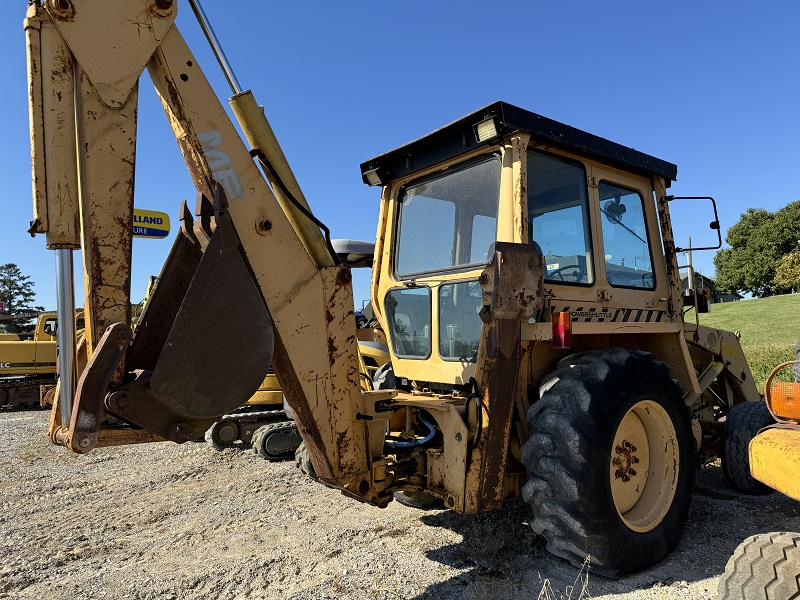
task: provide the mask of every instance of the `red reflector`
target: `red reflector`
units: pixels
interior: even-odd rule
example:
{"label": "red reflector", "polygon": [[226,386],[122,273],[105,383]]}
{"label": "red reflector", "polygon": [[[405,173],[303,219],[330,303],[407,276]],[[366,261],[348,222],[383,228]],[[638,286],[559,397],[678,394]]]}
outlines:
{"label": "red reflector", "polygon": [[552,348],[569,349],[571,346],[571,324],[569,312],[554,312],[552,315]]}

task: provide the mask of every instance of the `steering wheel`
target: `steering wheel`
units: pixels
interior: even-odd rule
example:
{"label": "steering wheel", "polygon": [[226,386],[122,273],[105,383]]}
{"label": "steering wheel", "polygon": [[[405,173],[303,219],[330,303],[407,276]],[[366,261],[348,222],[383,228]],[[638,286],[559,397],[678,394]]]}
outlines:
{"label": "steering wheel", "polygon": [[[578,282],[583,282],[587,274],[585,268],[581,264],[567,265],[556,269],[546,274],[546,278],[550,279],[554,277],[561,281]],[[567,275],[563,272],[574,269],[575,273]]]}

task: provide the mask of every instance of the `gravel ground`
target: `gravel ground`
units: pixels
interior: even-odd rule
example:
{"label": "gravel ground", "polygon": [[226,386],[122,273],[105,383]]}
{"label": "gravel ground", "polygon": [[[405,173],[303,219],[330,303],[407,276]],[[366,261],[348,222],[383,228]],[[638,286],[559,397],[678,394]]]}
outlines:
{"label": "gravel ground", "polygon": [[394,599],[614,598],[619,599],[713,598],[726,561],[738,543],[751,534],[776,530],[800,530],[800,504],[776,493],[766,497],[746,497],[727,488],[721,470],[713,467],[699,473],[690,520],[679,548],[659,564],[643,573],[616,581],[590,575],[544,552],[542,541],[528,528],[528,508],[522,501],[487,515],[461,516],[443,510],[420,511],[394,503],[382,510],[358,503],[307,479],[289,463],[267,463],[248,450],[214,451],[208,444],[154,444],[97,450],[83,457],[50,445],[44,433],[48,415],[44,412],[0,412],[0,598],[114,598],[181,599],[185,598]]}

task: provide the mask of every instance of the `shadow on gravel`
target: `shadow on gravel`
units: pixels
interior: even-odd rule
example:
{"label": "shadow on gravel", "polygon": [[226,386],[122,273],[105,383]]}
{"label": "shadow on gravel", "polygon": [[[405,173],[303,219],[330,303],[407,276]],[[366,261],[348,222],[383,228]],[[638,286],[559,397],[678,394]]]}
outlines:
{"label": "shadow on gravel", "polygon": [[447,580],[427,587],[415,600],[472,600],[516,598],[520,597],[577,600],[590,597],[581,593],[587,591],[594,598],[607,594],[622,594],[644,589],[662,589],[664,597],[683,597],[690,586],[702,596],[712,597],[716,590],[716,578],[723,572],[728,559],[736,547],[744,538],[757,533],[786,530],[800,531],[800,504],[778,493],[765,496],[745,496],[729,488],[719,467],[711,467],[698,473],[690,518],[678,547],[660,563],[643,572],[618,580],[610,580],[584,571],[546,553],[544,541],[529,528],[530,508],[523,501],[514,501],[499,511],[478,515],[459,515],[446,510],[421,515],[420,520],[429,526],[446,528],[463,536],[461,542],[425,552],[428,558],[459,572]]}

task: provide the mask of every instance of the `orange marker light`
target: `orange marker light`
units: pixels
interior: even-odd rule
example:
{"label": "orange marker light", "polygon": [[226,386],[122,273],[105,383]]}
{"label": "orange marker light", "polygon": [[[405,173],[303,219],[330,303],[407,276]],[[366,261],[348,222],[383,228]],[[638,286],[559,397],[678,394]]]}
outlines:
{"label": "orange marker light", "polygon": [[571,324],[569,312],[554,312],[552,315],[552,347],[559,349],[567,349],[571,348]]}
{"label": "orange marker light", "polygon": [[778,382],[772,386],[770,397],[770,405],[773,412],[780,418],[796,421],[800,421],[800,383]]}

